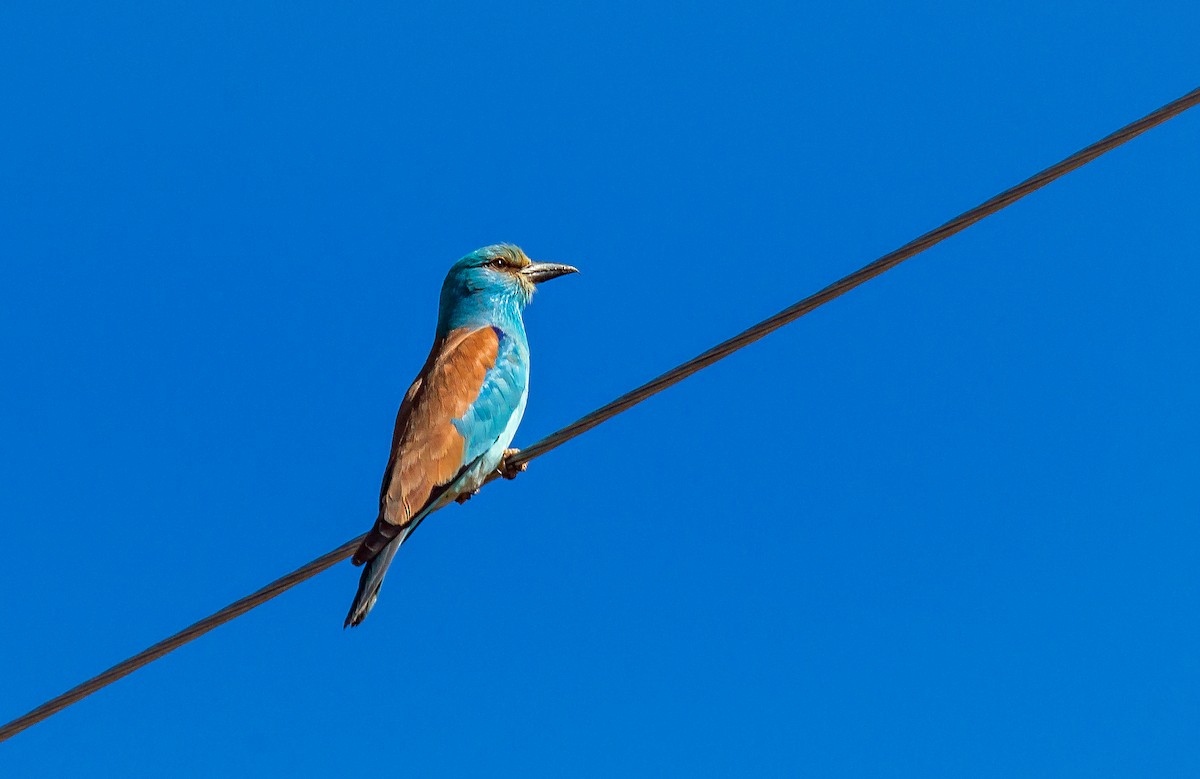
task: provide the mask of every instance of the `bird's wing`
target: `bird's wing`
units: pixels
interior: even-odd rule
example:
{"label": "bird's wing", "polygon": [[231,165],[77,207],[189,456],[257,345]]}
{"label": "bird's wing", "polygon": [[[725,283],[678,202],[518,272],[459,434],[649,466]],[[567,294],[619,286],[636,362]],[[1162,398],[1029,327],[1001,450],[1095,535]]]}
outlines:
{"label": "bird's wing", "polygon": [[356,564],[370,559],[390,540],[415,521],[419,521],[427,509],[464,470],[485,454],[505,431],[520,405],[526,386],[521,350],[515,339],[495,327],[453,330],[432,352],[416,381],[410,388],[398,412],[391,453],[380,494],[380,513],[374,528],[355,555]]}
{"label": "bird's wing", "polygon": [[486,454],[508,430],[511,441],[512,427],[519,422],[523,411],[528,369],[527,352],[518,339],[497,328],[488,328],[495,333],[498,343],[495,361],[484,377],[475,399],[461,417],[456,417],[453,423],[466,442],[465,467]]}

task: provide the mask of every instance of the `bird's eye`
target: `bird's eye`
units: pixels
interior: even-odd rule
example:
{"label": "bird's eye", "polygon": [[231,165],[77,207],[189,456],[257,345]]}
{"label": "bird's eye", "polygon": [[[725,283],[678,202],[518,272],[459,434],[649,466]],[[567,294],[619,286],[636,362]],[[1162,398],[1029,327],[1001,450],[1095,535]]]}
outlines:
{"label": "bird's eye", "polygon": [[500,269],[505,267],[505,261],[501,258],[497,258],[492,260],[489,264],[492,268]]}

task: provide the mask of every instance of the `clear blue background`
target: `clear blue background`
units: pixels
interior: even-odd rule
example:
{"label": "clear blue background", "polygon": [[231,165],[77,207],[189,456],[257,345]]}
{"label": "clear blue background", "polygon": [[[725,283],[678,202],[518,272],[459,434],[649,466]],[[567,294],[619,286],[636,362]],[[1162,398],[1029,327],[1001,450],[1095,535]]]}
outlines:
{"label": "clear blue background", "polygon": [[[365,530],[371,524],[396,405],[429,348],[439,285],[450,262],[481,244],[513,240],[538,258],[577,263],[584,273],[547,285],[526,315],[534,354],[532,397],[518,443],[528,443],[1199,84],[1195,3],[675,4],[577,4],[12,4],[0,11],[0,623],[0,719],[7,720]],[[404,549],[375,612],[360,631],[340,627],[359,572],[346,563],[0,746],[4,777],[331,775],[1196,776],[1200,771],[1200,351],[1200,112],[1191,112],[542,459],[523,477],[440,514]]]}

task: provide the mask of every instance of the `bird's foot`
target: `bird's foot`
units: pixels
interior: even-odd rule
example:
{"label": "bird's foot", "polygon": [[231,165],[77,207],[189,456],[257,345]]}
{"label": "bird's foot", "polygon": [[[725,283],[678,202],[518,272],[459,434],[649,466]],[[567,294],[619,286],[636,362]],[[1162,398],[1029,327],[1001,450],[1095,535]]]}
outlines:
{"label": "bird's foot", "polygon": [[477,489],[472,491],[463,493],[455,498],[455,502],[459,504],[464,504],[471,498],[475,495],[480,491]]}
{"label": "bird's foot", "polygon": [[520,449],[510,448],[505,450],[497,470],[503,478],[511,480],[516,478],[516,476],[527,469],[527,463],[521,463],[517,465],[510,464],[509,460],[520,452]]}

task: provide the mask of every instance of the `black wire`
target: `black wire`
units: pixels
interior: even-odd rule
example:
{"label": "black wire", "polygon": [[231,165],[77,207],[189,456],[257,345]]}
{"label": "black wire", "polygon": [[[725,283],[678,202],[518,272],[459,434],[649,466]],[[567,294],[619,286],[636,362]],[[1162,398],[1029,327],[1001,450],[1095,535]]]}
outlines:
{"label": "black wire", "polygon": [[[618,398],[526,448],[509,460],[511,466],[521,466],[750,344],[996,212],[1131,139],[1200,103],[1200,89],[1196,89],[949,221],[801,301]],[[252,609],[351,556],[366,535],[362,535],[258,590],[43,704],[0,728],[1,742],[202,635]]]}

